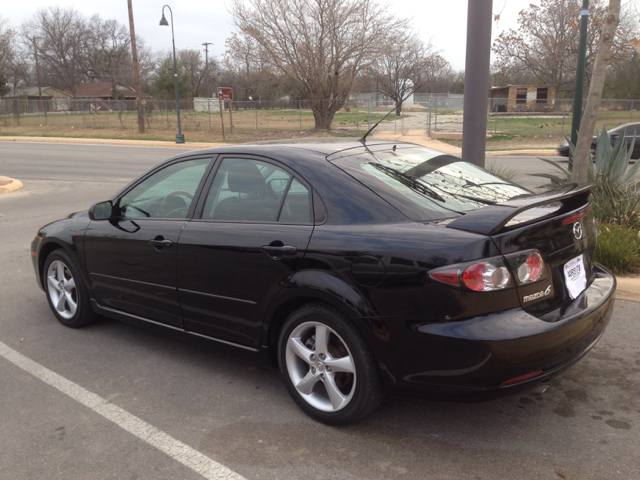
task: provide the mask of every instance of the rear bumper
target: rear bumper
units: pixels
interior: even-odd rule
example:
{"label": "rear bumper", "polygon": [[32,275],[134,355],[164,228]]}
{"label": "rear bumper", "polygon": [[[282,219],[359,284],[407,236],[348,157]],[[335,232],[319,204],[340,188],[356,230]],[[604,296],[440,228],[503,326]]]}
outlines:
{"label": "rear bumper", "polygon": [[[596,277],[593,283],[574,301],[539,318],[532,316],[519,308],[459,322],[413,325],[413,340],[422,344],[422,348],[407,348],[413,352],[413,362],[403,364],[403,374],[396,376],[397,386],[432,388],[451,391],[476,391],[499,390],[541,380],[567,368],[584,356],[597,342],[604,332],[611,315],[611,306],[616,286],[615,278],[602,267],[596,265]],[[434,349],[441,355],[433,356]]]}

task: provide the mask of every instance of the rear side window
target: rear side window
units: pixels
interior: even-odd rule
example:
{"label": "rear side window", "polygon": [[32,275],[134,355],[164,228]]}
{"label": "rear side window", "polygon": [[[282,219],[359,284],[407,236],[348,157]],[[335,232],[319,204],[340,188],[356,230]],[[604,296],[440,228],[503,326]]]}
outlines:
{"label": "rear side window", "polygon": [[278,221],[288,223],[311,223],[311,212],[308,189],[297,179],[293,178],[290,185],[282,207]]}
{"label": "rear side window", "polygon": [[311,223],[309,192],[307,188],[287,171],[268,162],[243,158],[224,158],[217,172],[205,202],[202,218],[223,221],[303,223]]}

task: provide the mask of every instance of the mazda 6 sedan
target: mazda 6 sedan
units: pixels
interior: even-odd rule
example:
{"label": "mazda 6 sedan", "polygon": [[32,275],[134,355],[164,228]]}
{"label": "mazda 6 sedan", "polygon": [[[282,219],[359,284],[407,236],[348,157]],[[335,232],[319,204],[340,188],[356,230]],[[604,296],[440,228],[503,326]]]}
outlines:
{"label": "mazda 6 sedan", "polygon": [[299,407],[316,420],[329,424],[352,422],[375,410],[388,387],[462,393],[512,391],[525,384],[545,380],[576,362],[592,348],[607,328],[615,286],[614,276],[593,261],[596,236],[588,186],[571,184],[539,195],[457,158],[413,144],[383,141],[229,145],[181,154],[156,166],[109,199],[41,228],[30,249],[37,279],[55,316],[65,327],[82,327],[103,316],[139,324],[152,325],[265,354],[278,365],[288,391]]}

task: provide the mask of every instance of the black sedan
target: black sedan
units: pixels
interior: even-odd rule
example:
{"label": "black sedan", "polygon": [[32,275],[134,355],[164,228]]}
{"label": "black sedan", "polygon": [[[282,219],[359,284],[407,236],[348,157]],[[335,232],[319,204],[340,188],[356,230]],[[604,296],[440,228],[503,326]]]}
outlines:
{"label": "black sedan", "polygon": [[[640,158],[640,123],[627,123],[609,130],[611,145],[613,146],[620,136],[624,136],[624,141],[626,145],[627,149],[633,144],[633,150],[631,158],[636,159]],[[558,145],[557,150],[560,156],[568,157],[570,152],[569,142],[564,140]],[[594,154],[597,146],[597,136],[593,136],[591,146],[591,152]],[[638,137],[638,141],[634,140]]]}
{"label": "black sedan", "polygon": [[226,146],[181,154],[162,163],[107,200],[41,228],[30,248],[36,275],[56,318],[67,327],[80,328],[103,316],[213,340],[266,355],[278,365],[293,400],[312,418],[331,425],[354,421],[375,410],[388,386],[454,392],[512,391],[521,385],[546,379],[576,362],[596,344],[608,323],[616,279],[592,260],[596,239],[588,186],[571,185],[538,195],[455,157],[409,143],[363,141]]}

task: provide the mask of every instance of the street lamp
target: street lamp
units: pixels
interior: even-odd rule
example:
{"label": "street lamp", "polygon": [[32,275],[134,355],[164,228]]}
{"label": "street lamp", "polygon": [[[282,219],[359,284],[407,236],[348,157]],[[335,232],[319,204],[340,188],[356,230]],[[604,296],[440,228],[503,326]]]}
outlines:
{"label": "street lamp", "polygon": [[174,33],[173,28],[173,17],[171,8],[166,4],[162,9],[162,17],[159,23],[160,26],[170,26],[164,14],[164,9],[167,8],[169,9],[171,16],[172,39],[173,45],[174,74],[175,88],[176,101],[177,117],[177,121],[178,133],[176,134],[175,143],[185,143],[185,139],[183,134],[181,133],[180,110],[180,104],[178,87],[177,68],[175,45]]}

